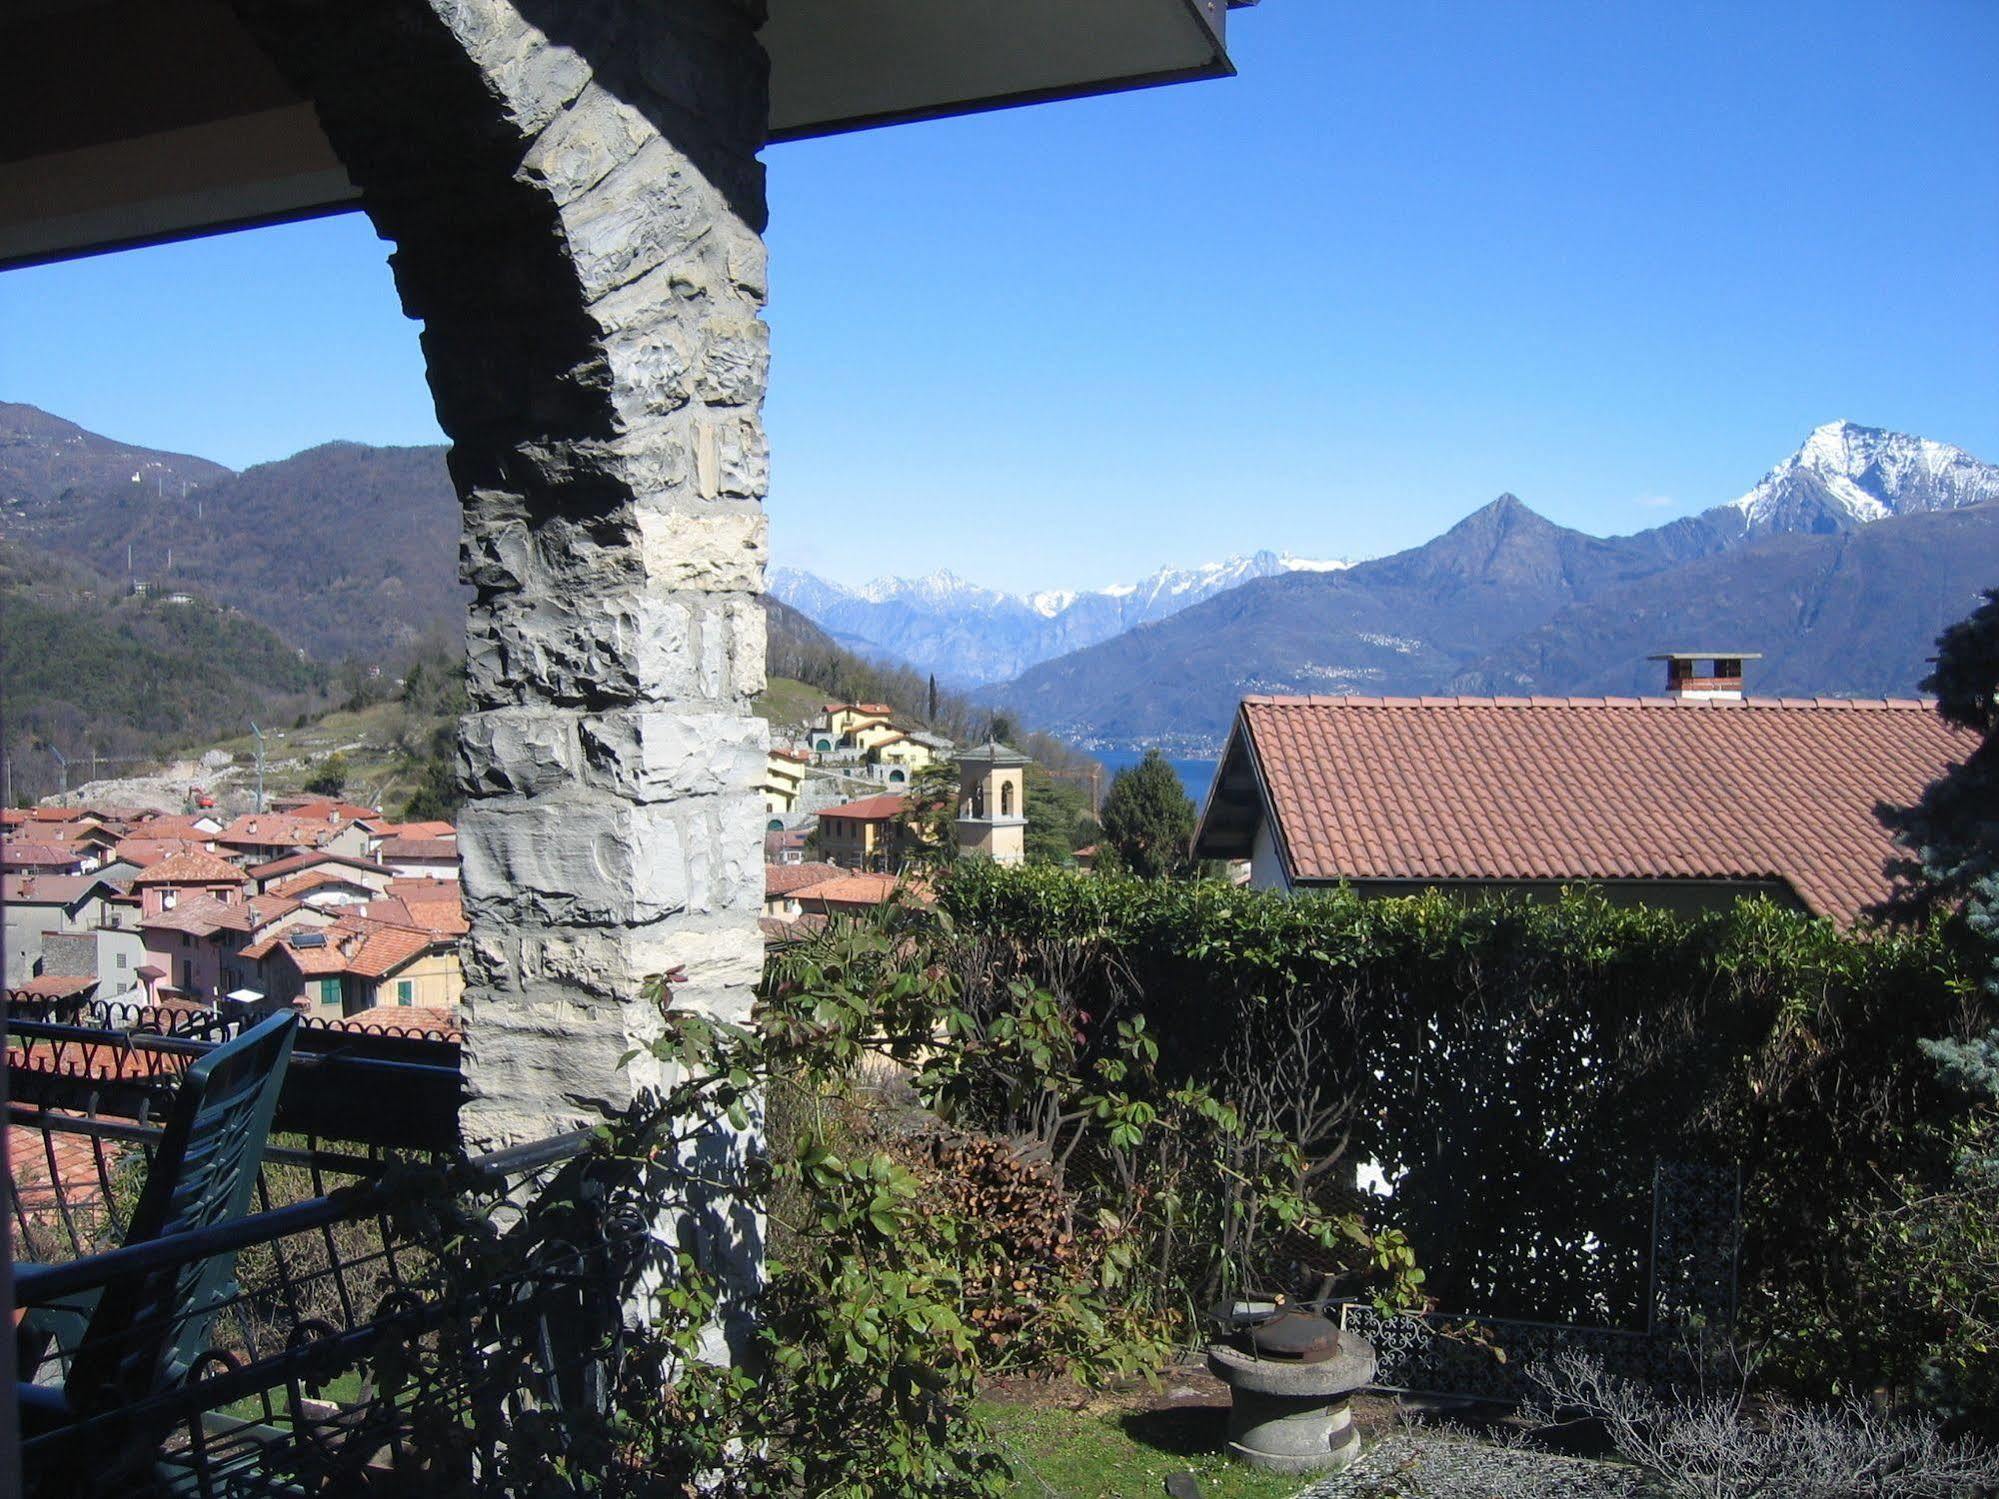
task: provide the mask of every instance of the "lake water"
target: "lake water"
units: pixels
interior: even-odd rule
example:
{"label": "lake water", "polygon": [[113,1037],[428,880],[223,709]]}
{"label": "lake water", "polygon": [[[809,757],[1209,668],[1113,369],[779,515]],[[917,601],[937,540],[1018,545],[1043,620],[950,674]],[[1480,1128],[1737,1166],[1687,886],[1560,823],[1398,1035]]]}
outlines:
{"label": "lake water", "polygon": [[[1168,758],[1169,762],[1178,774],[1188,795],[1199,805],[1204,802],[1218,762],[1214,760]],[[1085,752],[1104,766],[1107,777],[1115,774],[1117,770],[1139,763],[1144,757],[1144,750],[1119,749],[1115,750],[1090,750]]]}

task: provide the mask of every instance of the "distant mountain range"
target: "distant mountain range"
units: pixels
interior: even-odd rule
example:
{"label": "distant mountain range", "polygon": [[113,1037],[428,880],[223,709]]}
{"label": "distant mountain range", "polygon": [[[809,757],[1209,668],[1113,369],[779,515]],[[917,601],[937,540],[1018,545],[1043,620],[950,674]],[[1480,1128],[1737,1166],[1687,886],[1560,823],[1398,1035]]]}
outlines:
{"label": "distant mountain range", "polygon": [[854,589],[798,569],[779,567],[769,573],[770,593],[818,621],[850,650],[935,672],[947,685],[963,687],[1008,679],[1035,664],[1159,620],[1251,580],[1304,572],[1334,572],[1353,565],[1348,561],[1311,561],[1267,550],[1188,568],[1165,567],[1138,582],[1085,591],[1049,590],[1017,595],[984,588],[943,570],[915,579],[884,577]]}
{"label": "distant mountain range", "polygon": [[1036,666],[990,694],[1026,719],[1091,748],[1157,744],[1191,755],[1212,751],[1225,733],[1237,700],[1246,693],[1655,692],[1653,651],[1729,648],[1762,653],[1749,682],[1752,692],[1845,695],[1914,692],[1939,629],[1974,608],[1979,590],[1999,582],[1999,469],[1941,443],[1838,421],[1821,427],[1740,499],[1638,535],[1602,539],[1555,525],[1506,494],[1423,546],[1330,574],[1294,574],[1251,581],[1150,626]]}
{"label": "distant mountain range", "polygon": [[[1159,744],[1193,756],[1214,749],[1245,692],[1626,692],[1655,690],[1651,651],[1696,648],[1759,651],[1751,691],[1866,695],[1914,692],[1939,630],[1974,607],[1978,590],[1999,583],[1999,468],[1943,443],[1840,421],[1820,427],[1740,498],[1638,535],[1602,539],[1555,525],[1507,494],[1419,548],[1349,565],[1265,552],[1098,590],[1010,595],[942,574],[848,589],[796,570],[774,570],[772,594],[799,614],[773,609],[773,648],[816,660],[831,648],[813,625],[856,652],[934,672],[947,684],[1002,682],[983,691],[1029,724],[1094,748]],[[455,576],[460,510],[439,448],[379,448],[335,442],[238,474],[201,458],[120,443],[26,405],[0,404],[0,537],[9,547],[10,645],[31,614],[52,658],[75,657],[78,646],[54,646],[61,612],[149,649],[163,648],[202,608],[167,617],[110,607],[130,578],[214,600],[248,687],[305,702],[323,690],[320,678],[281,671],[267,642],[236,627],[252,620],[317,660],[394,663],[421,639],[456,640],[468,595]],[[29,701],[26,654],[15,653],[13,721]],[[210,710],[176,687],[193,720]]]}
{"label": "distant mountain range", "polygon": [[82,562],[108,578],[190,589],[238,609],[324,662],[351,657],[374,663],[400,656],[421,636],[459,635],[469,595],[456,576],[461,511],[439,447],[379,447],[337,441],[237,473],[208,460],[121,444],[30,406],[0,403],[0,528],[8,539]]}

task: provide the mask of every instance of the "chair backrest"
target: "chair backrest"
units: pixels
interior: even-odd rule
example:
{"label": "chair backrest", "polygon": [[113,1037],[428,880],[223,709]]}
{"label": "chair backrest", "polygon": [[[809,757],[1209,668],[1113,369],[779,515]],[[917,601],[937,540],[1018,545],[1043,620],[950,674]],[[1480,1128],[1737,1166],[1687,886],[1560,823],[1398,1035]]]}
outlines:
{"label": "chair backrest", "polygon": [[[129,1223],[124,1242],[132,1244],[212,1226],[247,1215],[293,1042],[298,1016],[287,1013],[271,1017],[195,1061],[185,1073]],[[235,1294],[233,1250],[107,1282],[65,1381],[72,1406],[96,1411],[114,1408],[180,1382],[203,1351],[216,1311]]]}

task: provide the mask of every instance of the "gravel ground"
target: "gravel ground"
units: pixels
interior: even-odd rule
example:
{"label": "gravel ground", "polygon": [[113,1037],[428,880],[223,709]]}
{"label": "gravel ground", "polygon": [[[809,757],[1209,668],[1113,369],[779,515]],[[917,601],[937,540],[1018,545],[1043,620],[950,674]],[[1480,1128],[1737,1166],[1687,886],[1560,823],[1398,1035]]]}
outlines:
{"label": "gravel ground", "polygon": [[1397,1433],[1375,1443],[1348,1470],[1305,1487],[1296,1499],[1639,1499],[1646,1491],[1639,1476],[1629,1469],[1603,1463],[1458,1439]]}

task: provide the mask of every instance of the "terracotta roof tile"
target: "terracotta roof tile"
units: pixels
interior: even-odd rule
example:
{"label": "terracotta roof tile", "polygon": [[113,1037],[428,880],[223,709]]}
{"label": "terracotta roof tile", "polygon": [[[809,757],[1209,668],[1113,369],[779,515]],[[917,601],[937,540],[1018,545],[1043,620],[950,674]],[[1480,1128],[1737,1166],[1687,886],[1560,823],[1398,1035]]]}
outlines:
{"label": "terracotta roof tile", "polygon": [[0,900],[7,904],[68,905],[102,883],[108,891],[116,888],[94,875],[8,874],[0,878]]}
{"label": "terracotta roof tile", "polygon": [[896,875],[863,873],[849,874],[817,883],[796,892],[796,897],[807,911],[825,913],[876,906],[885,903],[901,889],[917,893],[915,887]]}
{"label": "terracotta roof tile", "polygon": [[373,860],[358,856],[315,850],[286,856],[251,866],[246,873],[261,881],[324,865],[340,865],[381,874],[393,874],[388,867]]}
{"label": "terracotta roof tile", "polygon": [[842,877],[848,872],[839,866],[820,861],[796,864],[766,863],[765,893],[767,899],[791,894],[828,880]]}
{"label": "terracotta roof tile", "polygon": [[901,815],[905,807],[905,798],[897,795],[878,795],[819,811],[817,815],[823,820],[828,819],[882,820]]}
{"label": "terracotta roof tile", "polygon": [[399,837],[385,839],[377,845],[376,852],[381,859],[456,859],[460,856],[456,838],[434,837]]}
{"label": "terracotta roof tile", "polygon": [[1687,703],[1666,699],[1245,699],[1242,714],[1295,877],[1301,880],[1637,880],[1661,878],[1786,881],[1813,911],[1849,924],[1890,891],[1885,867],[1897,850],[1874,814],[1879,801],[1906,803],[1976,743],[1921,702],[1799,699]]}
{"label": "terracotta roof tile", "polygon": [[136,886],[167,884],[198,884],[245,883],[245,871],[215,855],[197,850],[189,850],[174,854],[143,869],[132,882]]}

